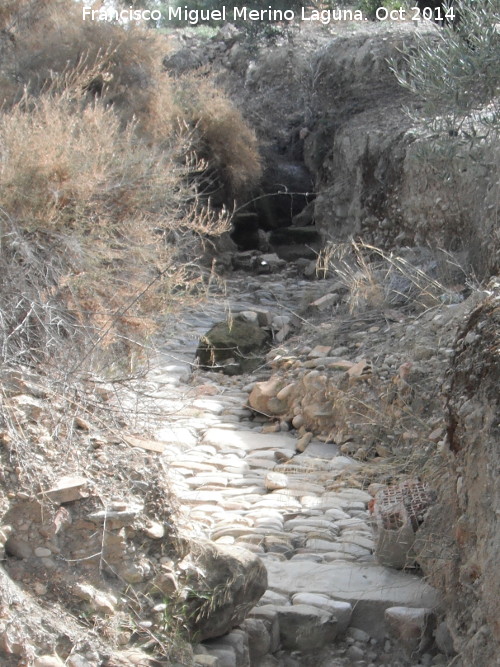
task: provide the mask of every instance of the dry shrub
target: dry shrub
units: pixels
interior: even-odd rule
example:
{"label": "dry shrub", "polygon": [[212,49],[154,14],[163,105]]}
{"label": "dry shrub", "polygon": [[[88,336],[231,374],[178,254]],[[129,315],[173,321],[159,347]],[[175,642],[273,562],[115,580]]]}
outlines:
{"label": "dry shrub", "polygon": [[246,124],[241,114],[222,93],[213,86],[210,81],[202,73],[187,75],[178,80],[177,85],[179,104],[183,110],[184,117],[191,127],[196,129],[196,141],[198,156],[208,161],[209,165],[219,173],[230,197],[237,197],[255,185],[261,176],[261,163],[255,134]]}
{"label": "dry shrub", "polygon": [[52,0],[45,9],[39,7],[36,22],[27,30],[20,30],[16,37],[16,55],[9,72],[18,81],[18,96],[26,88],[30,95],[39,95],[48,89],[61,91],[81,86],[90,100],[98,99],[106,106],[112,106],[124,124],[134,121],[138,132],[148,141],[155,143],[168,142],[178,127],[190,129],[191,147],[199,159],[207,162],[204,175],[209,193],[218,188],[223,189],[219,199],[229,204],[253,186],[260,177],[261,169],[256,137],[230,102],[210,81],[206,75],[189,75],[173,80],[162,69],[162,58],[167,48],[165,40],[153,30],[136,27],[126,29],[108,22],[82,21],[81,7],[67,0]]}
{"label": "dry shrub", "polygon": [[67,91],[45,94],[34,99],[27,97],[0,117],[1,166],[0,171],[2,295],[0,302],[3,361],[16,363],[58,354],[62,339],[84,338],[96,350],[114,344],[113,352],[125,352],[152,330],[154,318],[180,302],[185,302],[188,291],[200,280],[181,260],[196,253],[196,239],[202,235],[217,235],[226,228],[225,218],[201,211],[194,187],[186,185],[186,173],[193,166],[183,164],[174,135],[169,149],[153,146],[137,136],[137,124],[130,124],[124,129],[114,110],[98,104],[84,104]]}
{"label": "dry shrub", "polygon": [[68,0],[31,0],[10,15],[13,45],[0,67],[4,97],[0,122],[0,169],[1,273],[0,322],[3,361],[39,359],[60,352],[61,339],[85,338],[93,351],[82,353],[82,358],[94,359],[98,350],[113,343],[113,350],[126,351],[153,328],[156,315],[171,310],[201,283],[193,265],[205,239],[228,229],[226,216],[206,209],[206,192],[222,184],[227,204],[260,176],[260,166],[255,138],[231,104],[203,76],[172,80],[160,67],[165,48],[164,39],[152,30],[82,20],[81,7]]}

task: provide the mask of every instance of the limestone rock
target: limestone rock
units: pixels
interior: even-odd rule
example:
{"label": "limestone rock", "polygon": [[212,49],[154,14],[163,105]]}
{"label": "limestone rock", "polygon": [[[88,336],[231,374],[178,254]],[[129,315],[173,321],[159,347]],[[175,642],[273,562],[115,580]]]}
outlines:
{"label": "limestone rock", "polygon": [[[235,665],[238,667],[250,667],[250,660],[248,644],[248,639],[246,633],[237,629],[218,639],[206,642],[205,646],[212,655],[217,655],[223,667],[227,664],[229,667],[228,657],[220,654],[227,652],[235,655]],[[232,655],[229,660],[232,661]]]}
{"label": "limestone rock", "polygon": [[143,651],[134,648],[128,650],[115,652],[103,663],[103,667],[160,667],[160,663]]}
{"label": "limestone rock", "polygon": [[114,595],[98,590],[89,584],[78,583],[73,587],[73,592],[76,596],[89,602],[91,606],[94,610],[109,613],[113,613],[118,601]]}
{"label": "limestone rock", "polygon": [[316,311],[323,311],[334,306],[339,302],[340,298],[338,294],[334,293],[335,294],[327,294],[317,299],[310,304],[311,310]]}
{"label": "limestone rock", "polygon": [[286,411],[287,407],[286,398],[278,398],[277,396],[282,388],[283,382],[278,378],[274,377],[267,381],[256,383],[249,396],[248,402],[251,408],[265,415],[281,415]]}
{"label": "limestone rock", "polygon": [[221,322],[213,326],[202,338],[196,352],[200,365],[204,368],[223,371],[228,374],[236,374],[246,372],[250,372],[262,364],[264,360],[263,356],[268,340],[268,334],[258,326],[250,322],[235,319],[231,322]]}
{"label": "limestone rock", "polygon": [[[225,634],[233,627],[241,623],[263,594],[267,587],[267,579],[266,570],[259,558],[249,551],[237,547],[198,541],[191,555],[195,562],[197,570],[204,573],[199,582],[192,584],[192,593],[188,602],[189,610],[186,617],[191,619],[191,628],[201,640],[218,637]],[[211,598],[207,600],[206,591],[212,591]]]}
{"label": "limestone rock", "polygon": [[241,628],[244,630],[248,637],[248,643],[250,659],[252,665],[257,664],[259,660],[269,652],[271,648],[271,638],[265,623],[263,620],[255,618],[248,618],[242,623]]}
{"label": "limestone rock", "polygon": [[33,667],[64,667],[64,663],[59,657],[55,656],[44,655],[34,659]]}
{"label": "limestone rock", "polygon": [[282,473],[272,471],[272,472],[267,473],[265,480],[265,485],[268,490],[274,490],[287,488],[288,484],[288,480],[287,476]]}
{"label": "limestone rock", "polygon": [[216,655],[202,654],[196,654],[194,657],[194,667],[220,667],[221,663]]}

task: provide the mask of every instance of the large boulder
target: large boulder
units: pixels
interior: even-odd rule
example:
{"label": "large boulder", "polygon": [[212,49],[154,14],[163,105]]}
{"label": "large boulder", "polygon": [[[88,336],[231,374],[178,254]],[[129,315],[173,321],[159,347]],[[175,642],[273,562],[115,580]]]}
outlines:
{"label": "large boulder", "polygon": [[221,322],[214,325],[200,341],[196,354],[201,367],[221,371],[227,374],[232,375],[253,371],[265,361],[264,356],[269,339],[269,333],[254,323],[235,318],[229,322]]}
{"label": "large boulder", "polygon": [[186,603],[186,618],[198,641],[222,636],[243,622],[249,612],[256,604],[267,589],[267,572],[261,560],[254,554],[246,549],[225,545],[220,545],[209,542],[198,542],[191,551],[189,558],[194,561],[198,579],[190,585],[191,592]]}

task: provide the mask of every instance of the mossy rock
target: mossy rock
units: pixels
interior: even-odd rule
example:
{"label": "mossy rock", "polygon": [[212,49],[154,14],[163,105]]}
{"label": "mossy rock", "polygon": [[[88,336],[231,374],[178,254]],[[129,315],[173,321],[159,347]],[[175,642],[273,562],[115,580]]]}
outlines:
{"label": "mossy rock", "polygon": [[201,338],[196,355],[202,368],[220,371],[230,375],[251,372],[264,363],[264,354],[268,348],[269,334],[261,328],[253,323],[235,319],[229,322],[220,322],[215,325]]}

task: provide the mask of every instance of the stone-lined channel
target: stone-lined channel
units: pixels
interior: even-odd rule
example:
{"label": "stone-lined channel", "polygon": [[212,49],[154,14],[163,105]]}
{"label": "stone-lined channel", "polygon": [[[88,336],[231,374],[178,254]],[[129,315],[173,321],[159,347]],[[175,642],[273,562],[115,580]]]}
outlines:
{"label": "stone-lined channel", "polygon": [[288,317],[302,304],[315,300],[314,283],[298,279],[291,267],[280,274],[253,276],[233,274],[227,282],[226,292],[212,298],[199,309],[172,322],[142,388],[151,414],[155,439],[166,444],[162,456],[169,471],[172,487],[182,506],[183,530],[191,536],[242,547],[259,555],[268,571],[268,590],[240,628],[196,648],[196,664],[226,667],[297,665],[358,666],[440,664],[427,653],[408,661],[388,634],[384,614],[388,607],[432,608],[438,603],[437,594],[418,576],[381,567],[373,556],[374,540],[367,505],[372,496],[358,487],[336,487],[332,482],[338,472],[358,463],[340,454],[336,445],[313,440],[304,452],[296,453],[297,438],[293,431],[266,432],[266,418],[255,415],[246,405],[253,383],[270,375],[265,367],[250,375],[229,377],[219,373],[199,371],[193,361],[200,337],[215,323],[241,311],[268,310],[273,316]]}

